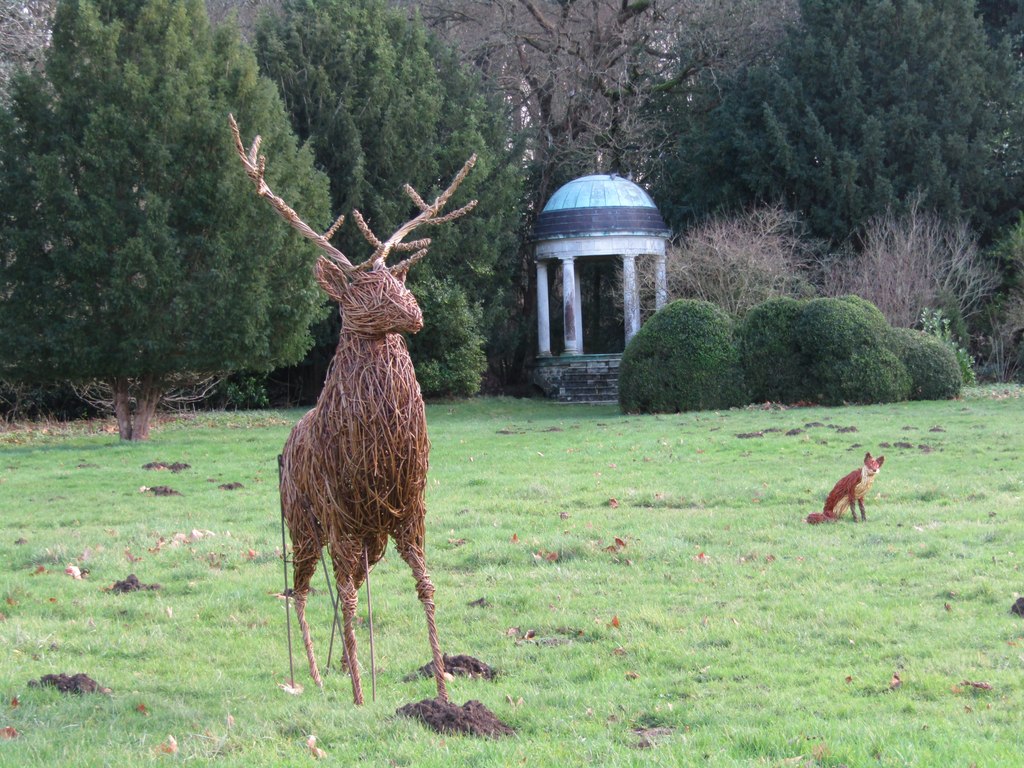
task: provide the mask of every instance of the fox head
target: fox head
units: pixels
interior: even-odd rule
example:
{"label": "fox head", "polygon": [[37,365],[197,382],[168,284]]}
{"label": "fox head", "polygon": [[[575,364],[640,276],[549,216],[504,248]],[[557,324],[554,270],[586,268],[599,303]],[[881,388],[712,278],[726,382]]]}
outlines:
{"label": "fox head", "polygon": [[877,458],[878,459],[873,458],[870,452],[865,454],[864,463],[864,470],[869,475],[874,475],[878,473],[885,459],[884,455]]}

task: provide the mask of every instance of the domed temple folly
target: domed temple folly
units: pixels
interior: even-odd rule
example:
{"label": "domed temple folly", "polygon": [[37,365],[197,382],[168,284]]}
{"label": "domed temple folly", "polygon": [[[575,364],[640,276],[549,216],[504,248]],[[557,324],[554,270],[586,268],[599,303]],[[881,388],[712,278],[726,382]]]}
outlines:
{"label": "domed temple folly", "polygon": [[[537,277],[538,356],[533,380],[548,396],[567,401],[614,402],[617,398],[617,373],[621,350],[640,328],[641,318],[636,259],[651,256],[654,261],[656,310],[666,303],[665,254],[669,231],[651,197],[638,184],[618,175],[589,175],[575,179],[556,190],[538,217],[533,232]],[[589,270],[597,270],[610,263],[617,267],[621,262],[622,284],[623,329],[614,350],[594,348],[606,340],[584,338],[583,295],[584,284],[580,277]],[[552,313],[550,289],[560,283],[562,311],[553,324],[561,326],[562,340],[559,354],[552,354]],[[601,296],[591,296],[587,306],[594,306]]]}

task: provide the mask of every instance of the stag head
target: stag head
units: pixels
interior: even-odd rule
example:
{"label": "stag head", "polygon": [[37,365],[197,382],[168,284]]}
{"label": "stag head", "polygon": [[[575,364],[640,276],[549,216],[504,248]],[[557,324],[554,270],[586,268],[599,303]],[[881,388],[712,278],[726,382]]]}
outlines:
{"label": "stag head", "polygon": [[[417,332],[423,325],[422,312],[405,284],[409,269],[426,255],[431,240],[426,238],[405,242],[405,238],[420,226],[447,223],[464,215],[476,207],[476,199],[454,211],[441,215],[442,210],[475,163],[476,155],[471,156],[446,189],[429,205],[410,185],[403,188],[420,213],[396,229],[385,241],[375,235],[359,211],[353,211],[353,217],[362,235],[374,249],[367,261],[355,265],[339,250],[330,244],[330,240],[344,222],[344,216],[339,216],[327,231],[321,235],[309,227],[285,201],[273,193],[264,178],[266,158],[259,154],[260,137],[256,135],[249,150],[245,151],[236,120],[228,116],[238,154],[259,195],[268,201],[280,216],[322,251],[316,265],[315,273],[318,284],[341,308],[344,328],[361,335],[376,336],[392,332]],[[394,253],[410,254],[395,265],[387,265],[387,259]]]}

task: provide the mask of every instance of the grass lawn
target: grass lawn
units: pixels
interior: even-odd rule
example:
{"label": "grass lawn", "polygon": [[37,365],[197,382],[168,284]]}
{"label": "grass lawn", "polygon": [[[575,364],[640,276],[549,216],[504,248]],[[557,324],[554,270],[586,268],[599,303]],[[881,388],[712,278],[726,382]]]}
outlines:
{"label": "grass lawn", "polygon": [[[9,428],[0,438],[0,766],[311,765],[310,734],[328,764],[382,766],[1009,766],[1024,761],[1024,619],[1008,611],[1024,588],[1024,401],[1020,388],[971,388],[962,400],[844,408],[752,409],[659,416],[624,416],[615,409],[496,399],[436,403],[427,408],[432,448],[428,498],[428,565],[435,584],[439,632],[446,653],[472,655],[500,671],[495,681],[458,678],[448,686],[453,701],[480,700],[518,734],[495,740],[436,734],[394,710],[434,694],[432,679],[406,679],[430,658],[425,625],[409,571],[392,550],[372,573],[378,696],[357,709],[346,677],[332,669],[321,692],[313,685],[297,646],[295,678],[305,691],[292,696],[279,686],[288,681],[276,457],[299,411],[200,415],[160,423],[146,444],[120,444],[105,423]],[[887,458],[867,501],[866,524],[804,525],[838,478],[858,467],[866,450]],[[328,660],[330,609],[321,573],[309,609],[321,667]],[[29,684],[45,674],[86,673],[111,692],[75,695]],[[161,588],[118,594],[110,587],[130,574]],[[142,469],[149,462],[187,463],[181,472]],[[366,625],[357,630],[363,667],[369,664]],[[166,486],[181,494],[162,496],[140,489]],[[80,581],[64,572],[69,564],[88,571]]]}

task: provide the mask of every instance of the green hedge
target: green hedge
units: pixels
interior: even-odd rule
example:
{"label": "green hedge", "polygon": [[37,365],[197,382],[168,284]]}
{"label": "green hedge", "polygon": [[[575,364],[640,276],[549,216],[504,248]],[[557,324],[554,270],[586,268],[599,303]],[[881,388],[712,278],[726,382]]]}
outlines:
{"label": "green hedge", "polygon": [[892,328],[888,338],[888,346],[903,363],[911,380],[909,398],[916,400],[927,400],[950,399],[958,397],[964,384],[961,366],[953,349],[941,340],[924,332],[905,328]]}
{"label": "green hedge", "polygon": [[755,306],[745,315],[736,328],[736,341],[750,396],[753,402],[772,402],[793,403],[805,398],[803,385],[805,379],[803,361],[796,333],[796,324],[807,302],[788,297],[775,297]]}
{"label": "green hedge", "polygon": [[715,305],[704,301],[680,300],[669,304],[648,320],[626,347],[621,362],[619,384],[620,406],[627,412],[650,412],[659,413],[724,408],[742,405],[748,402],[738,352],[733,342],[733,318]]}
{"label": "green hedge", "polygon": [[796,324],[796,336],[803,360],[806,399],[825,405],[839,405],[845,403],[890,402],[909,398],[910,378],[903,364],[886,346],[890,327],[884,316],[873,304],[855,296],[808,300]]}

